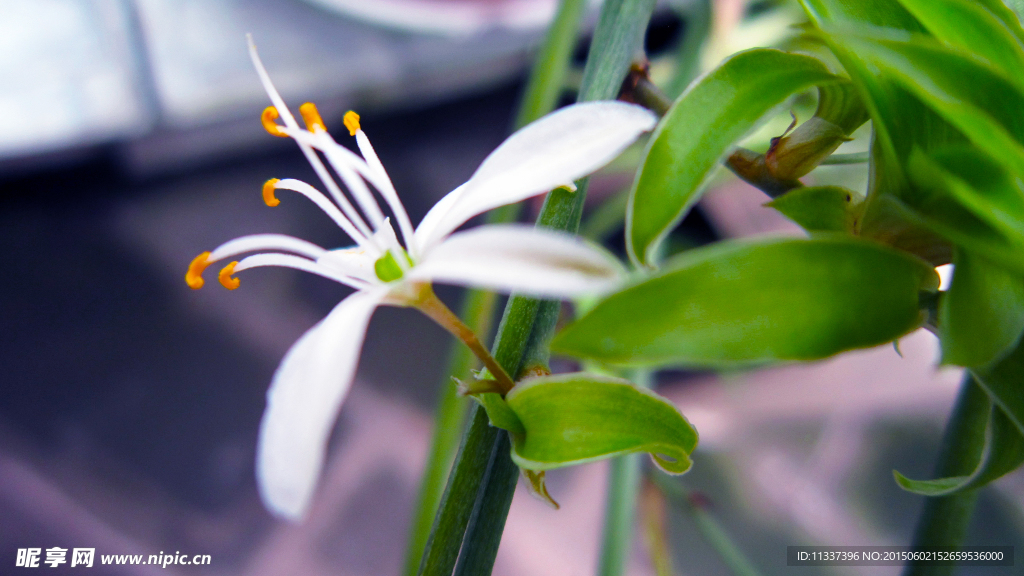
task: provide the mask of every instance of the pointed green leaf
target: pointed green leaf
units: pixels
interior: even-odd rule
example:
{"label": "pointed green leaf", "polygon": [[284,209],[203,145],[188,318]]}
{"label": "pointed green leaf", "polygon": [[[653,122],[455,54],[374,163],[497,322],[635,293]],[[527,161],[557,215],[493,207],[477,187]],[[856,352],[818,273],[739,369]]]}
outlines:
{"label": "pointed green leaf", "polygon": [[1011,178],[1003,168],[988,156],[973,148],[960,146],[938,150],[928,155],[921,153],[912,154],[909,164],[909,170],[912,181],[920,186],[936,188],[976,216],[1009,238],[1016,238],[1024,244],[1024,190],[1020,179]]}
{"label": "pointed green leaf", "polygon": [[[989,11],[1003,22],[1011,32],[1012,32],[1024,43],[1024,30],[1021,26],[1021,22],[1016,13],[1002,0],[975,0],[980,4],[985,6]],[[1019,0],[1016,0],[1018,9],[1021,7]],[[1012,2],[1015,0],[1008,0]]]}
{"label": "pointed green leaf", "polygon": [[633,262],[652,266],[657,245],[698,199],[705,180],[734,143],[794,94],[817,85],[840,81],[820,61],[812,57],[765,49],[755,49],[734,55],[689,88],[672,106],[649,141],[643,165],[634,182],[627,208],[627,249]]}
{"label": "pointed green leaf", "polygon": [[895,481],[905,490],[927,496],[946,496],[967,490],[979,488],[1017,468],[1024,462],[1024,437],[1021,432],[998,406],[991,406],[984,438],[984,448],[977,466],[970,475],[943,478],[931,480],[912,480],[894,470]]}
{"label": "pointed green leaf", "polygon": [[638,388],[626,380],[585,373],[576,373],[535,378],[519,383],[506,397],[507,404],[518,416],[525,429],[525,435],[513,435],[512,458],[520,467],[531,470],[545,470],[594,461],[629,453],[648,452],[658,466],[667,472],[681,474],[690,468],[690,456],[698,441],[697,433],[673,404],[649,390]]}
{"label": "pointed green leaf", "polygon": [[883,76],[890,78],[930,107],[981,149],[1019,176],[1024,176],[1024,117],[1018,112],[1024,108],[1024,95],[1011,83],[981,63],[926,38],[917,37],[906,40],[892,40],[881,35],[843,34],[844,44],[879,68]]}
{"label": "pointed green leaf", "polygon": [[989,363],[1004,355],[1016,344],[1024,328],[1024,278],[966,250],[961,249],[956,251],[953,283],[943,298],[939,311],[939,320],[943,363],[964,366],[978,366]]}
{"label": "pointed green leaf", "polygon": [[967,54],[972,54],[985,61],[1007,79],[1020,85],[1024,85],[1024,43],[1005,22],[975,0],[899,0],[903,5],[939,40]]}
{"label": "pointed green leaf", "polygon": [[852,233],[856,223],[856,208],[862,197],[851,190],[837,186],[796,188],[764,205],[775,209],[808,231],[831,231]]}
{"label": "pointed green leaf", "polygon": [[1024,341],[1019,341],[1015,349],[1003,358],[990,365],[971,369],[981,387],[990,395],[994,403],[1000,407],[1024,435]]}
{"label": "pointed green leaf", "polygon": [[875,0],[871,1],[847,0],[800,0],[810,19],[818,25],[852,23],[860,25],[868,25],[898,29],[909,31],[923,31],[920,23],[896,0]]}
{"label": "pointed green leaf", "polygon": [[727,366],[777,361],[819,359],[847,350],[890,342],[920,325],[922,318],[919,308],[919,291],[937,289],[937,275],[925,261],[878,244],[846,236],[723,242],[683,253],[668,263],[662,272],[606,298],[555,337],[551,349],[562,353],[611,363],[641,365]]}
{"label": "pointed green leaf", "polygon": [[[889,194],[901,197],[906,185],[902,164],[914,148],[926,149],[962,138],[935,114],[905,90],[888,78],[880,76],[875,66],[865,60],[855,47],[847,44],[845,36],[826,32],[836,30],[867,29],[924,33],[924,28],[895,0],[884,0],[869,2],[851,2],[844,0],[801,0],[807,13],[860,92],[860,96],[873,121],[872,164],[864,219],[869,222],[879,220],[879,215],[874,214],[874,197]],[[874,237],[873,230],[867,229],[865,236]]]}
{"label": "pointed green leaf", "polygon": [[1002,169],[980,155],[964,154],[964,159],[948,154],[933,159],[923,154],[912,154],[908,168],[915,189],[907,198],[908,207],[903,208],[905,218],[913,220],[955,243],[1020,275],[1024,275],[1024,232],[1021,228],[1018,203],[1019,185],[1007,177]]}

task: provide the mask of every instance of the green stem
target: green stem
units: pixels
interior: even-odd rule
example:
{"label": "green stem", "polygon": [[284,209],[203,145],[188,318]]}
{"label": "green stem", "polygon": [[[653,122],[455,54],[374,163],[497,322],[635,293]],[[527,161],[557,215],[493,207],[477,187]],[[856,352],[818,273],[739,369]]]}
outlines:
{"label": "green stem", "polygon": [[[432,434],[432,442],[425,469],[422,476],[411,526],[403,573],[406,576],[416,576],[436,512],[444,490],[449,471],[458,449],[468,401],[458,395],[450,379],[454,376],[469,378],[471,369],[476,365],[474,355],[465,346],[455,345],[450,352],[446,370],[440,387]],[[496,300],[494,293],[480,290],[471,290],[466,293],[461,316],[476,334],[489,334]]]}
{"label": "green stem", "polygon": [[679,482],[658,471],[652,471],[650,476],[655,485],[662,491],[671,502],[683,510],[691,517],[702,536],[735,576],[762,576],[757,568],[736,544],[722,525],[707,509],[706,504],[689,491]]}
{"label": "green stem", "polygon": [[[459,462],[450,477],[420,571],[425,576],[448,576],[452,566],[448,561],[461,547],[467,556],[460,566],[460,572],[472,571],[473,576],[490,574],[515,486],[517,470],[510,460],[507,439],[493,429],[485,430],[475,425],[483,417],[481,408],[477,408],[474,424],[464,440],[460,453],[490,437],[492,450],[485,457],[478,451],[459,455]],[[608,0],[604,3],[586,67],[579,97],[580,101],[611,99],[616,95],[634,54],[642,47],[642,39],[654,5],[654,0]],[[494,349],[494,356],[509,375],[518,376],[525,359],[532,361],[546,356],[547,338],[553,332],[559,304],[513,295],[507,304]],[[587,182],[581,181],[575,194],[559,188],[549,193],[537,224],[572,232],[578,229]],[[461,538],[456,527],[467,525],[463,515],[467,501],[472,501],[475,511],[473,521]],[[472,479],[463,476],[481,474]],[[442,527],[445,534],[437,534]]]}
{"label": "green stem", "polygon": [[[947,425],[936,466],[934,477],[939,478],[969,475],[977,465],[984,442],[984,433],[989,412],[989,398],[968,371],[964,378],[959,395]],[[966,490],[949,496],[926,498],[913,540],[913,547],[934,546],[958,546],[963,544],[975,506],[978,494],[978,490]],[[904,569],[903,576],[936,576],[952,574],[955,568],[951,566],[921,566],[909,565]]]}
{"label": "green stem", "polygon": [[508,433],[499,433],[493,444],[487,475],[483,480],[484,489],[478,494],[466,533],[466,545],[454,572],[454,576],[473,576],[490,573],[495,559],[520,471],[509,456],[511,445]]}
{"label": "green stem", "polygon": [[[610,465],[601,551],[597,573],[601,576],[618,576],[623,574],[632,542],[643,459],[643,454],[632,454],[612,459]],[[639,387],[650,388],[653,382],[651,372],[644,370],[637,370],[633,376],[633,380]]]}
{"label": "green stem", "polygon": [[451,575],[461,547],[466,526],[473,514],[476,496],[490,467],[495,439],[504,432],[489,425],[487,416],[482,408],[475,406],[470,426],[463,438],[444,492],[441,499],[439,511],[435,518],[419,568],[419,575]]}
{"label": "green stem", "polygon": [[866,163],[870,160],[870,156],[869,152],[856,152],[858,153],[836,154],[832,154],[820,163],[820,165],[842,165]]}

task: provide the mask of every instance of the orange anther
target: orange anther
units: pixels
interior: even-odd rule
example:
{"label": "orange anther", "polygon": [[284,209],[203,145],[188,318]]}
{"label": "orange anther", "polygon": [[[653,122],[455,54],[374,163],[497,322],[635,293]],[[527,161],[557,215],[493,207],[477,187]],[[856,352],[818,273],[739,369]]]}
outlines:
{"label": "orange anther", "polygon": [[266,181],[263,186],[262,192],[263,200],[267,206],[274,207],[280,204],[280,200],[275,197],[275,186],[280,180],[276,178],[273,178]]}
{"label": "orange anther", "polygon": [[311,102],[306,102],[299,107],[299,111],[304,120],[308,131],[315,132],[317,128],[322,131],[326,131],[326,128],[321,118],[315,105]]}
{"label": "orange anther", "polygon": [[355,136],[356,132],[360,130],[360,118],[358,114],[353,111],[348,111],[344,116],[343,121],[351,136]]}
{"label": "orange anther", "polygon": [[196,256],[190,264],[187,272],[185,276],[186,283],[193,289],[199,289],[204,285],[204,281],[201,275],[206,268],[211,263],[208,259],[211,253],[207,251]]}
{"label": "orange anther", "polygon": [[268,106],[263,112],[261,116],[261,121],[266,131],[272,135],[280,137],[289,137],[282,129],[282,127],[275,122],[279,115],[277,109],[273,106]]}
{"label": "orange anther", "polygon": [[220,272],[218,278],[222,285],[229,290],[233,290],[239,287],[240,283],[240,279],[231,277],[233,276],[235,267],[238,263],[237,261],[233,261],[223,268]]}

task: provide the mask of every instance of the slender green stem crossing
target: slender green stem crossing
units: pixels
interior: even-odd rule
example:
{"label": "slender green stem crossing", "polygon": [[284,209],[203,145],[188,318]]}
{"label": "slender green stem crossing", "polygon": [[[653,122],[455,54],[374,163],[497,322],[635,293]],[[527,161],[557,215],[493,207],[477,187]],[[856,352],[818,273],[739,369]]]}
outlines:
{"label": "slender green stem crossing", "polygon": [[[464,574],[485,575],[490,573],[511,500],[518,471],[510,461],[507,437],[486,426],[486,417],[478,407],[449,481],[420,570],[423,576],[447,576],[452,573],[454,558],[462,549],[464,557],[457,570]],[[633,56],[642,46],[643,35],[653,10],[654,0],[607,0],[602,8],[602,14],[591,47],[579,96],[580,101],[611,99],[615,97]],[[557,319],[558,303],[546,302],[514,295],[507,305],[494,348],[494,356],[508,374],[517,377],[524,364],[545,359],[547,342]],[[575,194],[560,188],[548,194],[537,225],[574,232],[578,229],[587,182],[581,181]],[[489,440],[491,449],[485,453],[479,448]],[[467,512],[466,503],[471,500],[473,509]],[[462,536],[459,527],[466,527]]]}

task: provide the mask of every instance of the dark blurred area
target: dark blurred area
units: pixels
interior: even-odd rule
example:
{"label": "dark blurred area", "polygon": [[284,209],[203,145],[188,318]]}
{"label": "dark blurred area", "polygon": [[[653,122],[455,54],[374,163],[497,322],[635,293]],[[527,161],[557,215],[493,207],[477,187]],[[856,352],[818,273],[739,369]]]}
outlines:
{"label": "dark blurred area", "polygon": [[[14,573],[17,549],[96,547],[93,574],[398,574],[411,506],[429,442],[430,415],[451,337],[409,309],[380,308],[373,318],[352,394],[344,406],[311,517],[301,526],[273,520],[256,494],[253,466],[257,430],[270,377],[289,345],[347,294],[346,288],[311,275],[266,268],[242,276],[241,290],[188,290],[183,276],[193,256],[241,234],[287,233],[330,248],[347,242],[328,218],[298,197],[285,197],[276,209],[263,205],[259,189],[268,177],[317,180],[292,142],[270,137],[258,123],[267,101],[246,54],[244,34],[252,33],[271,76],[291,106],[314,100],[336,135],[344,112],[354,108],[415,223],[443,195],[467,179],[482,159],[507,136],[529,64],[555,2],[548,0],[216,0],[3,0],[0,17],[9,32],[0,41],[0,98],[7,122],[0,138],[0,365],[0,574]],[[893,350],[860,351],[832,362],[741,374],[665,373],[659,382],[702,432],[702,448],[687,482],[707,495],[765,574],[783,574],[786,544],[897,544],[907,539],[920,500],[896,489],[888,470],[925,478],[959,375],[934,368],[934,342],[916,333],[898,358]],[[604,464],[553,472],[549,483],[564,509],[555,512],[518,491],[495,574],[584,574],[594,572],[603,506]],[[720,186],[674,237],[677,246],[701,244],[719,237],[793,230],[750,189],[731,181]],[[976,543],[1024,545],[1020,473],[1006,478],[982,500]],[[672,517],[678,574],[728,574],[701,543],[683,514]],[[212,555],[209,567],[100,565],[99,555],[178,553]],[[652,56],[670,52],[687,28],[674,11],[662,5],[647,37]],[[599,176],[590,189],[595,203],[629,185],[622,173]],[[654,574],[638,534],[629,574]],[[461,292],[443,287],[438,294],[454,306]],[[607,243],[621,248],[621,228]],[[424,10],[418,30],[412,7]],[[52,573],[79,573],[66,564]]]}

